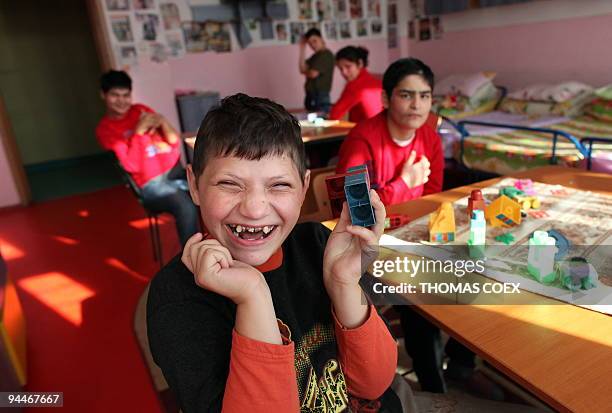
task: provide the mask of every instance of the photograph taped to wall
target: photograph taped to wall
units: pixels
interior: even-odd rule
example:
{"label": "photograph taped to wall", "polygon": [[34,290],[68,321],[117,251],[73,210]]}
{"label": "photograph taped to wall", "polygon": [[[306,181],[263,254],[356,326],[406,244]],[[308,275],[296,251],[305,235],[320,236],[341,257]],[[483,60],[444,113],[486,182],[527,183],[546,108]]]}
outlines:
{"label": "photograph taped to wall", "polygon": [[373,36],[381,36],[383,31],[383,25],[382,20],[378,19],[371,19],[370,22],[370,34]]}
{"label": "photograph taped to wall", "polygon": [[170,57],[177,58],[184,56],[185,52],[185,49],[183,37],[183,33],[180,31],[165,32],[166,42],[168,49],[168,53]]}
{"label": "photograph taped to wall", "polygon": [[318,21],[328,20],[332,18],[332,8],[330,0],[315,0],[315,6],[316,16],[315,16]]}
{"label": "photograph taped to wall", "polygon": [[115,16],[111,16],[111,27],[117,41],[120,42],[130,42],[134,40],[133,34],[131,28],[130,21],[130,17],[127,15],[119,15]]}
{"label": "photograph taped to wall", "polygon": [[387,33],[388,47],[390,49],[392,49],[397,48],[398,42],[397,35],[398,37],[397,25],[388,25]]}
{"label": "photograph taped to wall", "polygon": [[141,29],[139,31],[137,30],[136,34],[137,40],[156,41],[158,37],[160,21],[160,17],[156,14],[150,13],[144,13],[136,12],[135,16],[137,23],[137,29]]}
{"label": "photograph taped to wall", "polygon": [[347,0],[332,0],[333,4],[333,10],[334,18],[338,20],[343,20],[348,19],[348,13]]}
{"label": "photograph taped to wall", "polygon": [[217,52],[231,52],[231,45],[230,28],[229,24],[220,22],[206,22],[204,27],[207,37],[208,45],[207,50],[211,50]]}
{"label": "photograph taped to wall", "polygon": [[137,64],[138,60],[138,56],[137,51],[135,46],[131,45],[132,46],[121,46],[119,49],[119,61],[121,67],[129,66],[133,66]]}
{"label": "photograph taped to wall", "polygon": [[307,22],[306,25],[306,31],[310,30],[311,29],[316,29],[320,31],[321,30],[320,23],[318,22]]}
{"label": "photograph taped to wall", "polygon": [[416,28],[417,20],[410,20],[408,23],[408,38],[411,39],[415,39],[416,35]]}
{"label": "photograph taped to wall", "polygon": [[435,39],[441,39],[443,34],[443,30],[441,17],[437,16],[431,18],[431,22],[433,37]]}
{"label": "photograph taped to wall", "polygon": [[381,17],[381,0],[367,0],[367,8],[368,12],[367,16],[370,17]]}
{"label": "photograph taped to wall", "polygon": [[388,5],[388,17],[387,15],[388,24],[392,25],[393,24],[397,24],[397,4],[394,2],[390,2]]}
{"label": "photograph taped to wall", "polygon": [[204,29],[204,23],[191,21],[193,22],[183,22],[181,23],[184,39],[185,47],[186,51],[190,53],[203,52],[207,50],[207,44],[206,33]]}
{"label": "photograph taped to wall", "polygon": [[106,0],[106,6],[108,11],[125,11],[130,9],[130,5],[129,0]]}
{"label": "photograph taped to wall", "polygon": [[159,7],[162,18],[163,24],[165,30],[173,30],[180,29],[181,25],[179,10],[178,6],[174,3],[161,3]]}
{"label": "photograph taped to wall", "polygon": [[356,29],[357,37],[367,37],[368,35],[368,21],[365,19],[361,19],[356,21]]}
{"label": "photograph taped to wall", "polygon": [[155,4],[154,0],[133,0],[133,5],[135,10],[149,10],[154,9],[155,5]]}
{"label": "photograph taped to wall", "polygon": [[340,22],[340,35],[341,39],[349,39],[352,37],[351,22],[352,21],[342,21],[344,22]]}
{"label": "photograph taped to wall", "polygon": [[313,5],[312,0],[298,0],[299,19],[304,20],[311,20],[313,17]]}
{"label": "photograph taped to wall", "polygon": [[419,41],[427,41],[431,39],[431,35],[430,20],[429,18],[423,18],[419,19]]}
{"label": "photograph taped to wall", "polygon": [[326,39],[331,40],[337,40],[338,38],[338,32],[337,23],[334,21],[326,21],[328,22],[324,22],[325,35]]}
{"label": "photograph taped to wall", "polygon": [[275,39],[273,25],[271,20],[262,20],[259,25],[260,31],[260,39],[266,41]]}
{"label": "photograph taped to wall", "polygon": [[305,27],[304,23],[300,22],[292,22],[291,21],[290,26],[291,44],[295,44],[299,43],[302,37],[305,32]]}
{"label": "photograph taped to wall", "polygon": [[147,44],[150,50],[149,55],[151,60],[158,63],[161,63],[166,61],[168,57],[168,51],[166,45],[159,42],[152,42]]}
{"label": "photograph taped to wall", "polygon": [[275,24],[275,28],[276,40],[279,42],[284,43],[288,42],[289,37],[288,34],[287,24],[283,22],[278,22]]}
{"label": "photograph taped to wall", "polygon": [[357,19],[362,18],[364,14],[363,11],[363,7],[362,0],[349,0],[350,17],[353,19]]}

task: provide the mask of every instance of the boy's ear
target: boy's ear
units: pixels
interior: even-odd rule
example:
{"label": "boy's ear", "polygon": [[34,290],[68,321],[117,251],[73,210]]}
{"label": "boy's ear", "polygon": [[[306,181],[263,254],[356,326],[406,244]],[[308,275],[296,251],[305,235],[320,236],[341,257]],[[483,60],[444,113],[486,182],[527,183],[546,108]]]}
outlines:
{"label": "boy's ear", "polygon": [[303,184],[302,203],[303,203],[310,183],[311,171],[308,169],[307,169],[304,177]]}
{"label": "boy's ear", "polygon": [[384,109],[388,109],[389,107],[389,98],[385,90],[383,90],[381,96],[381,98]]}
{"label": "boy's ear", "polygon": [[193,171],[191,163],[187,167],[187,178],[189,186],[189,190],[192,200],[196,206],[200,206],[199,193],[197,185],[197,179]]}

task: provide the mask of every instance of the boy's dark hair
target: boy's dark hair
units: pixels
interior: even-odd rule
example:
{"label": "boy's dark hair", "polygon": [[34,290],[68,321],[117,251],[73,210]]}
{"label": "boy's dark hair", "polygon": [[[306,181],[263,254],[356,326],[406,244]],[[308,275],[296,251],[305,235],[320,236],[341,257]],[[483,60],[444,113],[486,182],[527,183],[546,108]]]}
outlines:
{"label": "boy's dark hair", "polygon": [[317,36],[322,38],[322,35],[320,30],[316,28],[310,28],[304,35],[304,37],[307,41],[310,37],[314,36]]}
{"label": "boy's dark hair", "polygon": [[348,46],[341,49],[337,52],[335,57],[336,61],[343,59],[350,61],[354,63],[358,63],[361,59],[364,67],[368,67],[368,59],[369,51],[362,47]]}
{"label": "boy's dark hair", "polygon": [[285,110],[283,106],[264,98],[253,97],[240,93],[223,99],[219,105],[208,112],[202,122],[197,135],[192,165],[193,171],[196,178],[201,175],[208,161],[213,157],[223,157],[232,156],[249,160],[257,160],[270,155],[288,155],[293,161],[303,182],[306,171],[306,157],[299,124],[295,118]]}
{"label": "boy's dark hair", "polygon": [[425,64],[421,61],[415,58],[404,58],[396,61],[388,67],[383,76],[383,88],[386,93],[388,98],[390,99],[394,88],[407,76],[412,75],[417,75],[421,76],[433,91],[434,85],[434,75],[430,67]]}
{"label": "boy's dark hair", "polygon": [[100,85],[101,89],[105,94],[113,88],[126,89],[132,90],[132,81],[129,75],[124,71],[109,70],[100,77]]}

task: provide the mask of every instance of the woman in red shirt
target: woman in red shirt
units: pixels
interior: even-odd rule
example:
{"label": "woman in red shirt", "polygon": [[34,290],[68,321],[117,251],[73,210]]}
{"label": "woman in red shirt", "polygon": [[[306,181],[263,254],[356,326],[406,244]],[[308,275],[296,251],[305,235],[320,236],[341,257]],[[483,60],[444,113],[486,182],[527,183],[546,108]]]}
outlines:
{"label": "woman in red shirt", "polygon": [[346,46],[336,53],[336,63],[342,75],[348,81],[340,98],[333,107],[329,114],[329,118],[334,120],[342,118],[348,110],[349,116],[349,121],[357,123],[376,115],[383,109],[382,102],[382,82],[369,73],[367,69],[369,52],[366,48],[351,46]]}

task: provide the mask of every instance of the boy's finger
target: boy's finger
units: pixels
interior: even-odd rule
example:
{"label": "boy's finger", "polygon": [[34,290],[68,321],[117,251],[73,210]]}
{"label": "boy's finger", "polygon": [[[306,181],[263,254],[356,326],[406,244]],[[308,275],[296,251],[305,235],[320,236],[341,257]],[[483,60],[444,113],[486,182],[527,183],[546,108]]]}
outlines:
{"label": "boy's finger", "polygon": [[370,197],[374,211],[375,215],[376,223],[372,228],[378,237],[384,232],[384,224],[386,216],[386,209],[384,204],[375,190],[371,189],[370,192]]}
{"label": "boy's finger", "polygon": [[366,245],[378,245],[378,238],[375,233],[371,230],[367,228],[355,225],[349,225],[346,229],[350,234],[356,236],[362,240]]}
{"label": "boy's finger", "polygon": [[195,244],[202,240],[203,235],[199,232],[189,238],[185,245],[181,259],[184,264],[185,264],[190,271],[193,271],[193,263],[191,259],[191,250]]}
{"label": "boy's finger", "polygon": [[412,150],[410,154],[408,160],[407,159],[406,164],[410,165],[414,164],[414,162],[416,158],[416,151]]}

